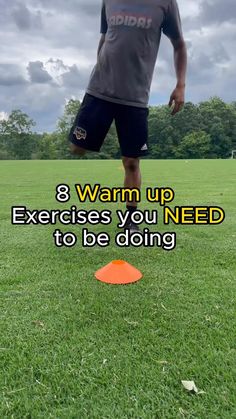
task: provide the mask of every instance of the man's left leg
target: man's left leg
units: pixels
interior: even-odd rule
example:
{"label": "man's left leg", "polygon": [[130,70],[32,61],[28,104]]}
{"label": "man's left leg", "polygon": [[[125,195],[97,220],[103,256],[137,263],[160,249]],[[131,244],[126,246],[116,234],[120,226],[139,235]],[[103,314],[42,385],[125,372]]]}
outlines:
{"label": "man's left leg", "polygon": [[[122,155],[122,160],[125,172],[124,186],[129,189],[136,188],[140,190],[141,184],[140,162],[140,158],[146,155],[148,151],[148,108],[142,108],[124,105],[116,105],[115,122]],[[137,208],[138,202],[132,201],[134,202],[127,202],[127,209],[129,212],[129,219],[126,225],[131,230],[137,231],[140,228],[134,223],[130,222],[130,218],[132,214]]]}
{"label": "man's left leg", "polygon": [[[135,188],[140,190],[141,184],[141,179],[140,164],[139,166],[140,159],[138,158],[122,157],[122,160],[125,171],[124,186],[126,188],[132,189]],[[126,203],[126,207],[129,212],[130,216],[137,208],[137,204],[138,204],[134,199],[132,202],[128,202]]]}
{"label": "man's left leg", "polygon": [[[140,189],[141,185],[141,175],[139,161],[141,160],[138,158],[122,157],[122,160],[125,171],[124,186],[124,187],[129,188],[135,188]],[[136,202],[135,201],[130,204],[133,206],[137,206]]]}

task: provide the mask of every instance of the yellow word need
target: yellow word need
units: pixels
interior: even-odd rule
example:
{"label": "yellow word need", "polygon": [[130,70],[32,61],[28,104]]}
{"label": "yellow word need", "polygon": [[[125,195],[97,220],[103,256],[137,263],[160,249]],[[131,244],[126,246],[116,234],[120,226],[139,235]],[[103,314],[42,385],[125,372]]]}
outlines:
{"label": "yellow word need", "polygon": [[224,221],[225,217],[225,213],[223,209],[219,207],[180,207],[176,206],[173,210],[169,207],[164,207],[164,224],[168,224],[171,222],[175,224],[193,224],[197,225],[202,224],[220,224]]}

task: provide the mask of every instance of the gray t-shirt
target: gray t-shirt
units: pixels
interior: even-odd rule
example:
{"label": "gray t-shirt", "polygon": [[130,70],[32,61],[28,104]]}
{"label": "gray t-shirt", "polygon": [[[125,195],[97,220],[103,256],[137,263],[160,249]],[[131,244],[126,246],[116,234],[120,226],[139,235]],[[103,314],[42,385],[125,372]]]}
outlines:
{"label": "gray t-shirt", "polygon": [[91,74],[87,89],[87,93],[102,99],[121,104],[140,107],[147,107],[148,105],[151,84],[161,36],[161,31],[171,39],[179,39],[182,35],[181,24],[178,6],[175,0],[103,0],[101,16],[101,33],[106,34],[104,43],[99,53],[98,60]]}

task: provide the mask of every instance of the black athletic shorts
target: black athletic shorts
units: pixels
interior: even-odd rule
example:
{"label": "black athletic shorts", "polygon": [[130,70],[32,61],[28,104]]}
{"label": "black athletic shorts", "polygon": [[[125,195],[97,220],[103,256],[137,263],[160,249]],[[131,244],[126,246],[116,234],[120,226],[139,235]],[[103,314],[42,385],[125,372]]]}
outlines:
{"label": "black athletic shorts", "polygon": [[70,142],[86,150],[99,152],[102,145],[111,125],[114,119],[122,156],[135,158],[146,155],[148,151],[148,118],[149,108],[144,108],[118,104],[98,98],[86,93],[81,104],[80,108],[70,132],[69,137]]}

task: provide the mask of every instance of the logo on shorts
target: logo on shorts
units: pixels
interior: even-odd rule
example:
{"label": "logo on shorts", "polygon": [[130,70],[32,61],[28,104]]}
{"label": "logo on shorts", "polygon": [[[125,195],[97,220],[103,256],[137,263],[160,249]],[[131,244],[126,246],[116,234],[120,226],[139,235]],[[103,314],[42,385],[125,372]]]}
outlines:
{"label": "logo on shorts", "polygon": [[147,144],[144,144],[141,149],[141,151],[145,151],[149,149],[148,148]]}
{"label": "logo on shorts", "polygon": [[83,140],[81,139],[85,140],[87,136],[87,131],[84,129],[80,127],[76,127],[73,133],[75,136],[77,140]]}

